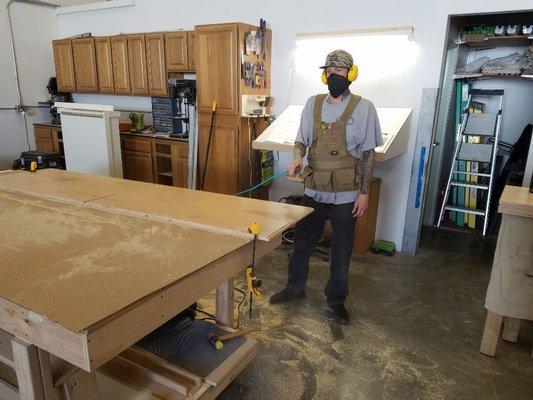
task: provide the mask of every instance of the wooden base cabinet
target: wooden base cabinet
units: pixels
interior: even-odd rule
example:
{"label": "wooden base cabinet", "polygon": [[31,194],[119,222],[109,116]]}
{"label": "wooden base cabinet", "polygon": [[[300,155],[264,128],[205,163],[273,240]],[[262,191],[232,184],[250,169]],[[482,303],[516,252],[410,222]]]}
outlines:
{"label": "wooden base cabinet", "polygon": [[125,133],[121,133],[121,141],[123,164],[123,178],[146,182],[186,188],[188,187],[188,143],[184,141],[180,141],[169,139],[164,139],[147,136],[136,135]]}
{"label": "wooden base cabinet", "polygon": [[61,157],[61,165],[64,166],[64,151],[61,126],[57,125],[45,124],[34,124],[34,133],[36,145],[36,150],[55,153],[59,153]]}

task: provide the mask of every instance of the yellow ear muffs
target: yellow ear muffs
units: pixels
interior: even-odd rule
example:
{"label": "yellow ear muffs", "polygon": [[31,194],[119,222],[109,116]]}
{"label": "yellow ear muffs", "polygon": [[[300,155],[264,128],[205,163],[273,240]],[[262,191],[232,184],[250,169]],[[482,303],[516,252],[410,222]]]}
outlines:
{"label": "yellow ear muffs", "polygon": [[323,84],[327,85],[327,77],[326,70],[324,69],[321,75],[321,80]]}
{"label": "yellow ear muffs", "polygon": [[[349,70],[348,72],[347,79],[351,82],[355,81],[357,79],[358,75],[358,69],[357,65],[353,64]],[[321,80],[323,84],[327,85],[327,77],[326,70],[324,69],[321,75]]]}
{"label": "yellow ear muffs", "polygon": [[349,70],[348,72],[347,79],[351,82],[355,81],[357,79],[358,75],[358,69],[357,65],[353,64]]}

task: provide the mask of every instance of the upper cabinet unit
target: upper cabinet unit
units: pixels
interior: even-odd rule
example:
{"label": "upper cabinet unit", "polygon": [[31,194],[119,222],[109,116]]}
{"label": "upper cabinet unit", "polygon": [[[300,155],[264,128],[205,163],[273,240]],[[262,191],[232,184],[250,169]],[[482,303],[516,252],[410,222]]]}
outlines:
{"label": "upper cabinet unit", "polygon": [[150,95],[157,96],[167,96],[166,68],[165,61],[165,42],[164,35],[160,33],[145,34],[146,46],[147,64],[148,86],[148,91]]}
{"label": "upper cabinet unit", "polygon": [[195,71],[195,31],[180,31],[178,32],[167,32],[164,34],[165,38],[166,62],[167,70],[173,72],[190,72]]}
{"label": "upper cabinet unit", "polygon": [[66,39],[64,40],[53,40],[53,48],[54,58],[58,88],[59,92],[72,92],[76,91],[76,84],[74,68],[74,64],[72,50],[72,44],[71,40]]}
{"label": "upper cabinet unit", "polygon": [[217,104],[217,113],[235,115],[239,115],[239,93],[240,71],[238,61],[239,57],[238,24],[224,24],[222,25],[204,25],[196,27],[196,44],[197,66],[196,64],[198,105],[200,112],[209,112],[215,100]]}
{"label": "upper cabinet unit", "polygon": [[168,95],[167,72],[190,72],[195,70],[195,31],[178,31],[178,32],[126,34],[98,37],[85,37],[53,41],[54,58],[59,90],[65,92],[85,92],[164,96]]}
{"label": "upper cabinet unit", "polygon": [[188,61],[189,71],[195,71],[196,65],[196,53],[195,55],[196,49],[196,35],[195,31],[189,31],[187,34],[187,47]]}
{"label": "upper cabinet unit", "polygon": [[127,94],[131,93],[129,68],[128,45],[126,37],[125,35],[111,37],[112,62],[113,70],[114,91],[118,94]]}
{"label": "upper cabinet unit", "polygon": [[114,93],[113,70],[113,63],[111,47],[111,39],[108,37],[99,37],[95,39],[95,48],[98,79],[99,92],[104,93]]}
{"label": "upper cabinet unit", "polygon": [[166,63],[167,70],[172,72],[177,71],[188,71],[187,34],[186,32],[167,32],[165,35]]}
{"label": "upper cabinet unit", "polygon": [[94,38],[81,38],[72,40],[72,46],[74,62],[74,67],[76,83],[76,91],[81,92],[98,92],[98,79],[96,63],[95,47]]}
{"label": "upper cabinet unit", "polygon": [[129,66],[131,89],[131,94],[148,94],[147,68],[146,55],[145,36],[142,34],[137,34],[133,35],[127,35]]}

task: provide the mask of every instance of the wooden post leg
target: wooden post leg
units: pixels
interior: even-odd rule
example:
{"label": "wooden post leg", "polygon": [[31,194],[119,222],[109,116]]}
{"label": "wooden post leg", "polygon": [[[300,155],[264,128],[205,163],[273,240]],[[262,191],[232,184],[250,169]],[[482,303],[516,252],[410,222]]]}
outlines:
{"label": "wooden post leg", "polygon": [[490,356],[495,356],[498,340],[500,335],[500,331],[503,317],[495,313],[488,311],[483,335],[481,343],[480,352]]}
{"label": "wooden post leg", "polygon": [[502,337],[502,339],[511,342],[516,343],[518,338],[519,330],[521,320],[516,318],[505,317],[504,322],[504,327]]}
{"label": "wooden post leg", "polygon": [[62,392],[63,400],[101,400],[97,385],[96,376],[95,372],[89,373],[82,370],[77,370],[77,372],[66,379],[62,384]]}
{"label": "wooden post leg", "polygon": [[46,400],[55,400],[54,388],[54,384],[52,374],[50,360],[50,356],[48,352],[39,348],[38,350],[38,354],[41,376],[43,384],[43,388],[44,394]]}
{"label": "wooden post leg", "polygon": [[234,322],[234,278],[231,278],[217,287],[216,294],[216,313],[217,321],[222,324],[233,328]]}
{"label": "wooden post leg", "polygon": [[37,347],[18,338],[13,338],[11,340],[16,373],[20,397],[21,400],[45,400],[42,377],[41,374]]}

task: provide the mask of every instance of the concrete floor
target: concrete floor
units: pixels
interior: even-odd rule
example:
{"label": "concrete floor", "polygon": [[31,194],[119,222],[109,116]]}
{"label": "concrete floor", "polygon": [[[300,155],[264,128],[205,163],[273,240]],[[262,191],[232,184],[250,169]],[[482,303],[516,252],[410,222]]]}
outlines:
{"label": "concrete floor", "polygon": [[500,341],[496,359],[478,353],[485,318],[484,297],[490,274],[495,243],[491,240],[485,241],[474,235],[440,231],[436,233],[430,231],[425,233],[419,254],[415,257],[399,254],[392,257],[370,254],[353,257],[350,273],[351,294],[347,303],[353,317],[350,326],[342,327],[329,319],[324,309],[323,287],[328,276],[328,263],[317,257],[312,258],[306,300],[291,305],[269,306],[267,297],[282,288],[286,280],[287,248],[281,247],[259,261],[257,272],[263,280],[264,297],[255,308],[257,321],[263,325],[263,331],[259,335],[263,347],[259,356],[218,398],[224,400],[351,399],[533,399],[533,360],[530,356],[533,339],[532,323],[522,323],[518,345]]}

